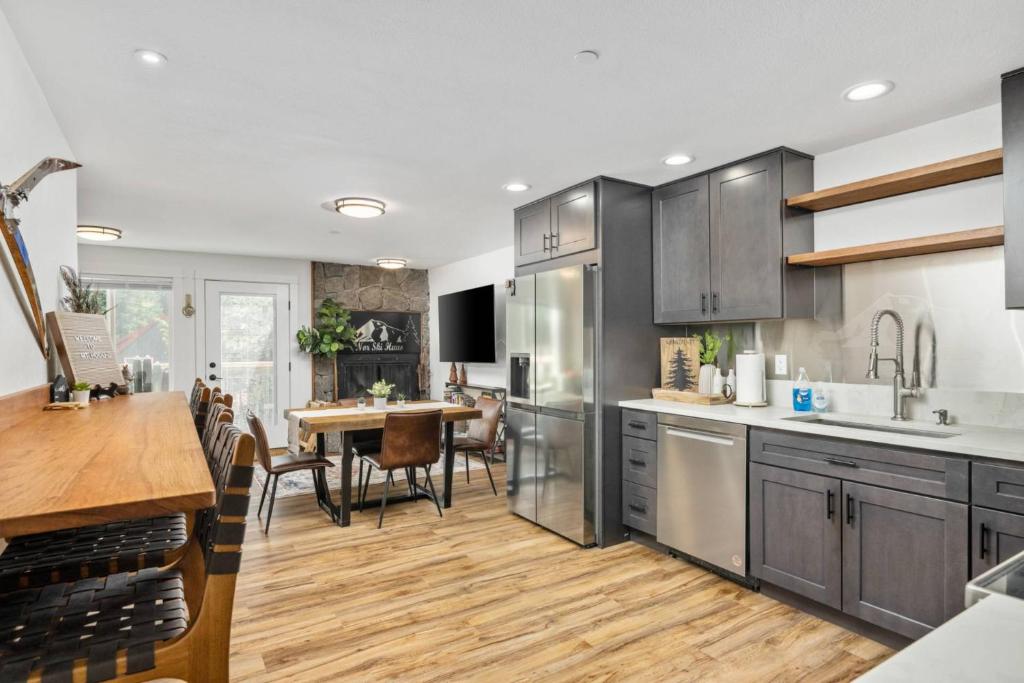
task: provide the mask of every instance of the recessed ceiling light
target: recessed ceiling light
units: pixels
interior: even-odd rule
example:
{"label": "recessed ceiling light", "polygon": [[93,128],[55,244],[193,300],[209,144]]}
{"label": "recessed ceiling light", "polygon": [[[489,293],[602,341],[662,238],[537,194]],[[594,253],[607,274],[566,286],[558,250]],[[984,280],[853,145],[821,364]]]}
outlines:
{"label": "recessed ceiling light", "polygon": [[121,239],[123,233],[120,229],[109,227],[93,225],[79,225],[76,229],[76,234],[79,238],[92,241],[115,241]]}
{"label": "recessed ceiling light", "polygon": [[386,269],[401,269],[405,267],[407,263],[407,259],[397,258],[379,258],[375,260],[378,267]]}
{"label": "recessed ceiling light", "polygon": [[511,192],[522,192],[528,190],[531,186],[528,184],[516,182],[512,182],[514,183],[509,183],[503,186],[504,189]]}
{"label": "recessed ceiling light", "polygon": [[599,60],[599,54],[593,50],[584,50],[574,54],[574,59],[577,63],[586,64],[592,64]]}
{"label": "recessed ceiling light", "polygon": [[873,99],[884,95],[892,91],[895,85],[890,81],[871,81],[858,84],[850,87],[843,92],[843,97],[849,101],[861,101]]}
{"label": "recessed ceiling light", "polygon": [[348,197],[335,200],[334,205],[336,211],[350,217],[363,218],[376,217],[384,214],[386,205],[383,201],[371,198],[353,197]]}
{"label": "recessed ceiling light", "polygon": [[147,66],[158,66],[166,63],[167,59],[164,55],[153,50],[145,49],[139,49],[134,52],[136,59]]}
{"label": "recessed ceiling light", "polygon": [[671,166],[676,166],[690,163],[695,159],[691,156],[686,154],[674,154],[676,155],[671,155],[663,159],[663,164]]}

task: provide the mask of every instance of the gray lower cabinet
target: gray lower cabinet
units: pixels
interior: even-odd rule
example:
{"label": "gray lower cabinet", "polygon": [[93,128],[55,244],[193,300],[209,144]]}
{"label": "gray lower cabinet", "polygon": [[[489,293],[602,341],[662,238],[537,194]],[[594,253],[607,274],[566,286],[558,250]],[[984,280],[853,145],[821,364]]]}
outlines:
{"label": "gray lower cabinet", "polygon": [[843,611],[910,638],[922,636],[962,610],[964,586],[968,579],[968,505],[844,481],[842,485],[843,499]]}
{"label": "gray lower cabinet", "polygon": [[973,506],[971,507],[972,527],[971,576],[976,576],[992,568],[1016,554],[1024,551],[1024,515],[1015,514]]}
{"label": "gray lower cabinet", "polygon": [[837,509],[842,483],[836,479],[754,463],[750,465],[750,571],[753,576],[837,609],[842,609],[842,582],[841,521]]}
{"label": "gray lower cabinet", "polygon": [[623,523],[630,527],[652,535],[657,535],[657,489],[627,481],[623,481]]}

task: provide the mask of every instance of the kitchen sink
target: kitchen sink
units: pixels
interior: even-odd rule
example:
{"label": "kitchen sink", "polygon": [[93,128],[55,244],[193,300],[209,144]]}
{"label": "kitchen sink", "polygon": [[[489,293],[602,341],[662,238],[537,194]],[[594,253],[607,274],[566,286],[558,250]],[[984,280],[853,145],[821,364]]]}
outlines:
{"label": "kitchen sink", "polygon": [[817,414],[787,417],[782,420],[857,429],[893,433],[933,438],[947,438],[958,436],[960,432],[934,430],[854,421]]}

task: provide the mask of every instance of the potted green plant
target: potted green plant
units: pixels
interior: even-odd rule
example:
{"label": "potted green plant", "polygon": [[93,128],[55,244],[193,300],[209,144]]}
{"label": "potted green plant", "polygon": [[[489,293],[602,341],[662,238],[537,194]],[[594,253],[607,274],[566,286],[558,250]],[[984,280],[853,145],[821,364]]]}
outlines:
{"label": "potted green plant", "polygon": [[329,358],[332,363],[332,401],[338,400],[338,385],[337,354],[343,350],[353,348],[357,332],[350,323],[351,312],[338,304],[331,298],[326,298],[317,309],[313,327],[302,326],[295,335],[300,349],[315,356]]}
{"label": "potted green plant", "polygon": [[87,382],[82,381],[73,383],[73,393],[74,401],[82,405],[88,405],[90,400],[91,385]]}
{"label": "potted green plant", "polygon": [[406,403],[406,395],[400,391],[396,396],[398,408],[404,408]]}
{"label": "potted green plant", "polygon": [[370,392],[373,397],[373,408],[379,410],[385,410],[388,398],[393,390],[395,385],[382,380],[377,380],[370,389]]}
{"label": "potted green plant", "polygon": [[701,343],[700,356],[701,365],[698,377],[698,393],[707,395],[713,393],[713,384],[718,355],[724,342],[729,339],[729,334],[724,339],[710,330],[706,330],[703,335],[693,335]]}

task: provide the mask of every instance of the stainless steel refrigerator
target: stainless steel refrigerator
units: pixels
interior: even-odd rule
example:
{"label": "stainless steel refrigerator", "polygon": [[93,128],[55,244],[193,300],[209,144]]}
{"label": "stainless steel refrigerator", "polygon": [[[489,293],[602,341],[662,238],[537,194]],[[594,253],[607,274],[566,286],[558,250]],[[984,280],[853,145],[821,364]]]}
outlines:
{"label": "stainless steel refrigerator", "polygon": [[595,300],[599,272],[591,266],[576,265],[516,278],[507,290],[506,317],[508,385],[506,425],[507,493],[509,510],[584,546],[595,544],[595,512],[598,493],[595,466],[597,459],[597,412],[595,406]]}

